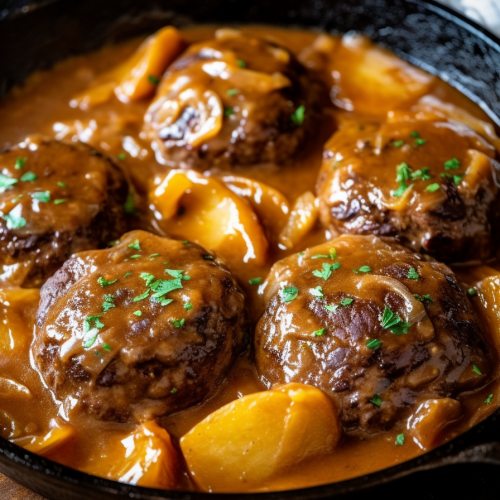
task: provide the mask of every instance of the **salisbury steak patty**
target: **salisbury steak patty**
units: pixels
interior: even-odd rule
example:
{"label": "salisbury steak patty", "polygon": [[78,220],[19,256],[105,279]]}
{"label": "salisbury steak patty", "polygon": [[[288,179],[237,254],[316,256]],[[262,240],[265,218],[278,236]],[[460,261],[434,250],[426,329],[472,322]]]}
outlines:
{"label": "salisbury steak patty", "polygon": [[28,286],[39,286],[58,269],[69,256],[75,252],[104,246],[122,234],[126,229],[123,207],[128,191],[128,186],[123,174],[110,160],[100,155],[84,144],[68,144],[55,141],[29,141],[0,155],[0,263],[3,273],[3,278],[16,285]]}
{"label": "salisbury steak patty", "polygon": [[454,397],[485,382],[490,370],[481,336],[482,331],[474,316],[471,306],[450,269],[445,265],[407,250],[390,239],[386,241],[373,236],[346,236],[287,258],[275,264],[265,284],[266,309],[257,326],[255,340],[256,364],[261,377],[268,386],[291,382],[311,384],[325,391],[338,404],[344,428],[376,431],[389,428],[400,418],[409,416],[421,402],[433,398]]}
{"label": "salisbury steak patty", "polygon": [[495,253],[500,231],[499,165],[495,160],[495,149],[467,126],[427,112],[397,112],[383,126],[369,125],[360,128],[358,124],[347,125],[332,137],[325,147],[323,164],[318,183],[321,221],[335,233],[368,234],[396,236],[402,243],[417,251],[425,252],[443,261],[450,262],[490,258]]}
{"label": "salisbury steak patty", "polygon": [[243,35],[239,30],[217,30],[215,39],[194,44],[175,62],[169,67],[159,86],[157,94],[145,117],[146,126],[160,155],[168,165],[204,169],[214,166],[227,167],[233,164],[248,164],[269,161],[281,163],[291,157],[303,143],[317,113],[318,85],[311,81],[304,68],[287,49],[261,39]]}
{"label": "salisbury steak patty", "polygon": [[146,416],[167,414],[197,403],[213,392],[240,350],[247,327],[244,297],[229,271],[198,245],[162,238],[143,231],[134,231],[123,236],[118,245],[110,249],[84,252],[75,255],[42,287],[33,351],[34,360],[48,386],[59,400],[64,402],[66,411],[85,411],[100,419],[125,421],[131,418],[140,419]]}

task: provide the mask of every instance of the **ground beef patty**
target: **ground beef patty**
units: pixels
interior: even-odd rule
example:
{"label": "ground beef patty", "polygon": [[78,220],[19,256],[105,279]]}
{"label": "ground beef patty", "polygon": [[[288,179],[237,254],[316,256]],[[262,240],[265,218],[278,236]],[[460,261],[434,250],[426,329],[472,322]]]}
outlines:
{"label": "ground beef patty", "polygon": [[68,144],[56,141],[29,141],[0,155],[0,264],[2,268],[2,278],[13,284],[27,287],[40,286],[75,252],[104,246],[121,235],[126,229],[126,221],[123,207],[128,191],[128,185],[123,174],[111,161],[84,144]]}
{"label": "ground beef patty", "polygon": [[116,246],[110,249],[84,252],[72,256],[42,288],[40,306],[37,314],[35,338],[32,350],[36,364],[48,386],[69,411],[85,411],[100,419],[122,421],[172,413],[201,401],[214,391],[239,352],[248,326],[243,295],[229,271],[200,246],[159,237],[143,231],[135,231],[125,234]]}
{"label": "ground beef patty", "polygon": [[368,234],[395,236],[404,244],[417,251],[427,253],[442,261],[453,262],[490,258],[495,252],[500,232],[499,164],[495,161],[495,149],[466,125],[428,113],[398,112],[382,126],[372,125],[347,124],[329,140],[325,147],[323,164],[318,181],[321,221],[335,233]]}
{"label": "ground beef patty", "polygon": [[[287,49],[261,39],[243,35],[239,30],[217,30],[215,39],[194,44],[175,62],[168,69],[159,86],[157,94],[145,117],[145,124],[161,161],[171,166],[204,169],[214,166],[228,168],[234,164],[249,164],[269,161],[280,163],[290,158],[304,142],[318,114],[318,101],[321,87],[309,77],[305,69]],[[328,96],[325,89],[324,100]]]}
{"label": "ground beef patty", "polygon": [[409,416],[423,401],[434,398],[455,397],[462,392],[484,384],[490,372],[490,365],[482,339],[482,332],[467,298],[448,267],[429,258],[414,253],[395,243],[393,239],[382,240],[377,237],[344,235],[333,241],[307,250],[301,255],[293,255],[275,264],[265,284],[266,309],[257,326],[255,338],[255,353],[258,372],[268,386],[292,382],[311,384],[325,391],[337,403],[345,429],[373,432],[391,428],[399,419]]}

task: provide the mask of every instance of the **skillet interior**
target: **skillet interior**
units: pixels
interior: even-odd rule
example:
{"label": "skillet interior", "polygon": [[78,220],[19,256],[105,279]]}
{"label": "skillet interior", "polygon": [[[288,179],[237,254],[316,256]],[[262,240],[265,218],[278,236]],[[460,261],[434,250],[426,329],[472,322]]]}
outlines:
{"label": "skillet interior", "polygon": [[[337,1],[291,0],[278,5],[270,0],[253,1],[246,4],[233,0],[207,0],[200,2],[140,0],[72,1],[56,0],[37,2],[37,8],[24,13],[19,11],[10,17],[3,10],[0,14],[0,47],[10,48],[0,52],[0,95],[5,93],[13,83],[20,82],[33,70],[49,66],[54,62],[69,55],[90,50],[109,40],[117,40],[149,32],[166,24],[184,25],[190,23],[264,23],[274,25],[316,27],[329,31],[359,31],[403,57],[442,77],[481,104],[498,123],[500,114],[500,88],[495,87],[500,75],[500,42],[477,27],[431,2],[412,0],[375,0]],[[77,472],[37,456],[0,439],[0,470],[19,482],[50,498],[89,498],[90,490],[93,498],[102,499],[115,495],[119,497],[150,499],[169,498],[207,498],[207,494],[156,491],[116,483]],[[414,471],[457,462],[490,462],[500,464],[500,431],[497,424],[500,417],[498,413],[457,439],[417,459],[371,475],[335,484],[307,489],[261,495],[253,494],[246,498],[326,498],[381,484]],[[10,13],[23,6],[26,2],[6,1]],[[228,498],[240,498],[242,495],[223,495]],[[404,490],[408,491],[409,482],[405,482]]]}

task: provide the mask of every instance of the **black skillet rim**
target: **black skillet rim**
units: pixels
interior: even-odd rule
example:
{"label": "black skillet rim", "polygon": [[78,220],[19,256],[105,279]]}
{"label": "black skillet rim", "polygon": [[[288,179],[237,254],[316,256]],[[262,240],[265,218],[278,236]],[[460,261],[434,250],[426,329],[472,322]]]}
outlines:
{"label": "black skillet rim", "polygon": [[[188,492],[155,489],[126,484],[90,475],[68,467],[60,465],[26,450],[0,437],[0,467],[2,472],[29,488],[31,483],[26,474],[33,473],[38,476],[34,482],[45,481],[60,487],[74,487],[79,490],[76,494],[84,492],[148,500],[172,499],[205,500],[210,497],[222,497],[229,500],[238,498],[268,500],[286,497],[291,500],[298,500],[316,498],[325,498],[367,488],[386,483],[415,472],[448,464],[473,462],[500,463],[500,442],[489,442],[488,436],[481,436],[487,423],[500,424],[500,409],[468,431],[445,444],[420,456],[385,469],[344,481],[305,488],[272,492],[237,494]],[[496,36],[472,20],[444,5],[439,4],[434,0],[406,0],[410,3],[422,4],[447,21],[459,26],[493,47],[500,53],[500,38]],[[493,114],[486,104],[470,92],[461,88],[462,92],[478,104],[499,124],[500,119]],[[422,62],[396,50],[394,52],[418,66],[423,67]],[[34,9],[20,8],[12,12],[7,19],[27,13]],[[423,68],[440,77],[444,74],[431,67]],[[34,7],[41,8],[58,0],[47,0]],[[24,473],[12,469],[15,468],[25,468]],[[33,484],[33,490],[42,491]]]}

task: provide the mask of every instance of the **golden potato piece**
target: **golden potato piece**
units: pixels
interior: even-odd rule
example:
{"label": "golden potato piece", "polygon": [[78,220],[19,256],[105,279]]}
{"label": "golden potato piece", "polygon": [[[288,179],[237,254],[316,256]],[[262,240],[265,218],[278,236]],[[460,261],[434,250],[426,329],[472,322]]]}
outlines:
{"label": "golden potato piece", "polygon": [[459,401],[449,398],[431,399],[420,405],[419,407],[409,420],[408,426],[412,434],[414,439],[422,449],[430,449],[438,444],[443,430],[449,423],[459,418],[462,412],[461,405]]}
{"label": "golden potato piece", "polygon": [[46,435],[40,436],[29,436],[21,438],[15,441],[15,443],[32,452],[45,457],[55,459],[59,450],[69,443],[75,436],[75,428],[68,426],[64,426],[60,427],[53,427]]}
{"label": "golden potato piece", "polygon": [[206,177],[193,171],[179,170],[171,170],[167,176],[156,181],[157,186],[150,194],[150,202],[162,228],[174,237],[188,239],[197,243],[209,250],[214,251],[229,261],[251,261],[257,265],[263,265],[267,259],[268,243],[262,227],[250,205],[246,201],[235,194],[220,181],[213,178]]}
{"label": "golden potato piece", "polygon": [[166,68],[184,48],[185,44],[178,30],[170,26],[166,26],[145,40],[128,60],[95,80],[91,87],[73,98],[69,105],[73,107],[79,107],[84,110],[106,102],[112,97],[113,93],[123,102],[139,100],[150,96],[154,93],[159,80]]}
{"label": "golden potato piece", "polygon": [[428,91],[434,81],[434,77],[411,65],[388,51],[378,47],[366,38],[359,36],[345,36],[337,47],[332,58],[331,67],[331,72],[334,82],[332,89],[332,98],[339,107],[349,110],[371,115],[382,115],[391,110],[416,100]]}
{"label": "golden potato piece", "polygon": [[341,436],[341,424],[332,401],[320,390],[311,386],[293,383],[275,389],[245,396],[217,410],[197,425],[181,439],[180,443],[189,471],[197,485],[204,491],[223,492],[246,491],[264,487],[266,483],[276,478],[291,466],[299,464],[310,457],[328,454],[335,448]]}

